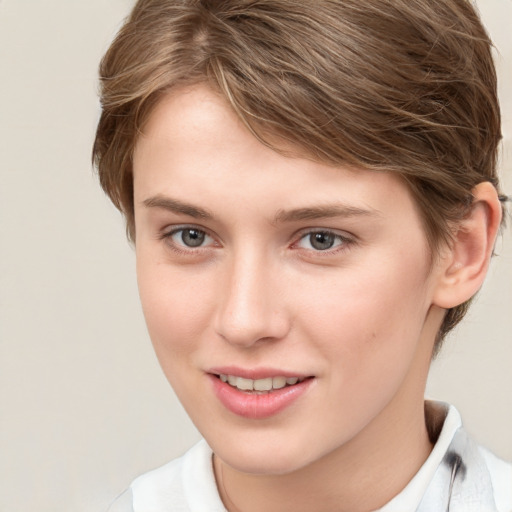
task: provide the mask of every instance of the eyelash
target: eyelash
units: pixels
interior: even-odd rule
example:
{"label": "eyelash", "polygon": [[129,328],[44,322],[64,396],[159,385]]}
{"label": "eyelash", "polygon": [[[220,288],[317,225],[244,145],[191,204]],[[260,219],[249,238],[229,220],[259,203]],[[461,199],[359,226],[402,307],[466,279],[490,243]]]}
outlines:
{"label": "eyelash", "polygon": [[[297,240],[291,244],[290,247],[305,251],[321,257],[331,256],[347,250],[355,243],[355,239],[328,229],[310,229],[301,231],[295,238]],[[159,238],[165,241],[171,250],[180,254],[193,255],[200,251],[211,248],[211,245],[206,246],[202,245],[195,247],[187,246],[184,244],[176,243],[173,239],[174,236],[185,231],[196,231],[202,234],[202,236],[215,240],[213,236],[206,230],[197,226],[191,225],[184,225],[175,227],[168,231],[162,232]],[[332,237],[337,245],[325,249],[303,248],[299,246],[301,242],[309,237],[310,241],[312,236],[317,234]],[[217,243],[217,247],[221,246]]]}

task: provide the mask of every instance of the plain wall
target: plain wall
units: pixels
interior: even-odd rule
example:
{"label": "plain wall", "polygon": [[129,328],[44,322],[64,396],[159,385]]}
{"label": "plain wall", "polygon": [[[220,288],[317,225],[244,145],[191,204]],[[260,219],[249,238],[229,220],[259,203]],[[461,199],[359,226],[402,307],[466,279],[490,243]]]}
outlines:
{"label": "plain wall", "polygon": [[[133,2],[125,0],[0,0],[0,512],[101,511],[135,476],[184,452],[198,437],[160,371],[145,329],[137,297],[133,252],[125,240],[122,219],[101,192],[89,160],[98,111],[96,71],[101,56]],[[508,228],[498,246],[489,278],[464,326],[458,329],[434,365],[428,387],[429,395],[457,405],[471,434],[506,459],[512,459],[512,228]],[[505,132],[502,167],[505,190],[512,194],[512,37],[509,26],[512,15],[512,0],[481,0],[478,5],[501,54],[498,58]]]}

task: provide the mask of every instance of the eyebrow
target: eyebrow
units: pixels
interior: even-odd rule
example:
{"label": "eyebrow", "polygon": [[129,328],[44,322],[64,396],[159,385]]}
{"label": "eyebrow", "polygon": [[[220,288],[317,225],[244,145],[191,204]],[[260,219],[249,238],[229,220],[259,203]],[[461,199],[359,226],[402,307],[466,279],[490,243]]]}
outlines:
{"label": "eyebrow", "polygon": [[144,206],[151,208],[160,208],[174,213],[187,215],[188,216],[199,219],[209,220],[213,219],[213,215],[208,210],[167,197],[159,195],[156,195],[143,201]]}
{"label": "eyebrow", "polygon": [[300,208],[289,210],[280,210],[276,215],[274,219],[274,223],[281,223],[308,220],[313,220],[327,218],[371,217],[377,217],[382,216],[380,212],[372,208],[362,208],[341,204],[330,204],[321,206]]}
{"label": "eyebrow", "polygon": [[[273,224],[330,218],[371,217],[377,217],[381,215],[380,211],[370,208],[362,208],[341,204],[330,204],[312,207],[305,207],[288,210],[279,210],[276,214],[272,222]],[[147,199],[142,202],[147,208],[160,208],[169,211],[173,213],[182,214],[195,218],[205,220],[211,220],[214,218],[213,214],[206,209],[168,197],[160,195],[156,195]]]}

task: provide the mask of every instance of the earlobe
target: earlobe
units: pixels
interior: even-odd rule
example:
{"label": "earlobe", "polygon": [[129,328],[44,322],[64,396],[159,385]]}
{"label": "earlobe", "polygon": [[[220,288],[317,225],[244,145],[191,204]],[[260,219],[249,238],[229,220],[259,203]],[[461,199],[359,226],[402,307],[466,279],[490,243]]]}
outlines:
{"label": "earlobe", "polygon": [[440,277],[435,291],[434,304],[445,309],[449,309],[465,302],[478,292],[484,281],[492,254],[497,234],[501,221],[502,211],[497,192],[493,185],[487,181],[477,185],[472,191],[473,201],[471,210],[467,217],[462,220],[454,236],[451,246],[446,248],[445,252],[440,260]]}

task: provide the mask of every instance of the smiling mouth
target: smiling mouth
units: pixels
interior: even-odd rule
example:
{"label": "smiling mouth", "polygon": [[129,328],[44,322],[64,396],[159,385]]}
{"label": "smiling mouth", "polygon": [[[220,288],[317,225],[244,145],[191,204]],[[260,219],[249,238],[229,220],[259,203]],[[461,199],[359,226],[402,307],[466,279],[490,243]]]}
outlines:
{"label": "smiling mouth", "polygon": [[270,418],[280,413],[299,400],[311,389],[316,377],[269,369],[241,369],[224,367],[208,372],[210,380],[213,386],[213,392],[226,409],[237,416],[253,420],[261,420]]}
{"label": "smiling mouth", "polygon": [[277,390],[296,385],[296,384],[304,381],[308,377],[288,377],[280,376],[264,378],[255,380],[234,375],[220,374],[216,376],[223,382],[240,391],[255,394],[265,394]]}

